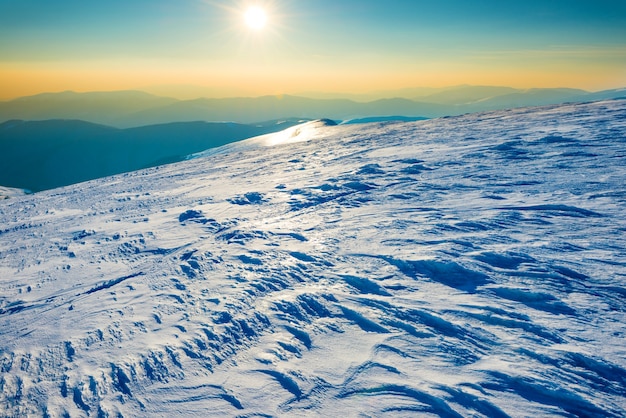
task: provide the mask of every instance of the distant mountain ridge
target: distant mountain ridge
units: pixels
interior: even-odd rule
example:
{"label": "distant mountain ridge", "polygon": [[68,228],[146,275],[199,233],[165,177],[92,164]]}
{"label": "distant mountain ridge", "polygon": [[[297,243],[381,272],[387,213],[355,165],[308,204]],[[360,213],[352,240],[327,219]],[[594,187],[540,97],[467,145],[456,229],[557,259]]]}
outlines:
{"label": "distant mountain ridge", "polygon": [[176,102],[176,99],[161,97],[138,91],[122,91],[78,93],[70,91],[56,93],[44,93],[32,96],[23,97],[7,102],[0,102],[0,122],[13,119],[28,120],[71,119],[80,120],[119,127],[116,122],[136,112],[157,108]]}
{"label": "distant mountain ridge", "polygon": [[[508,87],[486,86],[460,86],[436,91],[423,89],[418,100],[400,97],[363,102],[333,98],[319,99],[285,95],[239,98],[180,100],[156,96],[138,91],[125,91],[78,93],[73,92],[47,93],[0,102],[0,186],[41,191],[101,177],[183,160],[185,156],[236,141],[284,129],[301,121],[326,118],[345,123],[382,122],[392,120],[417,120],[426,118],[526,106],[614,99],[626,96],[626,88],[592,93],[574,89],[539,89],[519,90]],[[418,90],[406,90],[413,95]]]}
{"label": "distant mountain ridge", "polygon": [[0,124],[0,185],[37,192],[106,176],[184,160],[187,155],[243,139],[276,131],[297,124],[299,120],[273,121],[253,126],[233,123],[214,123],[200,122],[160,124],[136,128],[121,129],[78,120],[62,120],[30,121],[12,120]]}
{"label": "distant mountain ridge", "polygon": [[[229,121],[246,124],[288,117],[312,119],[326,118],[340,120],[395,116],[416,117],[439,117],[475,112],[529,106],[614,99],[626,96],[626,89],[618,89],[595,92],[573,89],[534,89],[522,90],[509,87],[485,86],[459,86],[439,91],[407,89],[405,93],[411,97],[395,97],[364,102],[338,98],[314,98],[286,95],[265,96],[250,98],[203,98],[185,100],[156,96],[138,91],[126,91],[79,93],[71,92],[47,93],[0,102],[0,122],[16,119],[25,120],[75,119],[122,128],[134,127],[174,122],[190,122],[194,121],[217,122]],[[422,92],[420,97],[415,96],[415,92]]]}

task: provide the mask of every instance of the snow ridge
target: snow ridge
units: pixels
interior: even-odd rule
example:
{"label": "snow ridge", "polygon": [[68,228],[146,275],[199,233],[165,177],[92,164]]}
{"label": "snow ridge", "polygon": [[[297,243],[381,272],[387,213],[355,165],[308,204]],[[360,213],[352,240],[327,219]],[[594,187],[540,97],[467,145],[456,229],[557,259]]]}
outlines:
{"label": "snow ridge", "polygon": [[619,417],[626,411],[626,286],[626,188],[626,100],[485,113],[430,121],[331,126],[315,123],[300,127],[299,134],[257,138],[228,146],[200,158],[0,202],[0,416],[358,416],[600,416]]}

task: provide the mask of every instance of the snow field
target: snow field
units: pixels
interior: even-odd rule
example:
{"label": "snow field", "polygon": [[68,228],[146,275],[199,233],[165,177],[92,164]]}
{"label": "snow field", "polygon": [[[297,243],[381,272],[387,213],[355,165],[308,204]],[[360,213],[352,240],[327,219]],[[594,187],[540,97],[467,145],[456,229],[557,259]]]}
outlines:
{"label": "snow field", "polygon": [[232,144],[187,161],[3,201],[0,206],[0,413],[4,416],[466,416],[623,416],[626,409],[625,218],[626,101],[615,101],[486,113],[416,122],[332,126],[320,121],[281,133]]}

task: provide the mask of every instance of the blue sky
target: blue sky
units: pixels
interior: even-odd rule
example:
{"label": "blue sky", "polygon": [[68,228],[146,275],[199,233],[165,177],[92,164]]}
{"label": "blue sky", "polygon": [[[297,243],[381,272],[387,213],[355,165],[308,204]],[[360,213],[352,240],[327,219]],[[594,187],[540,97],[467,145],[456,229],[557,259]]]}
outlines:
{"label": "blue sky", "polygon": [[[354,92],[391,88],[463,84],[504,84],[516,87],[555,87],[559,85],[595,89],[626,86],[626,1],[608,0],[584,1],[569,0],[535,1],[448,0],[430,1],[279,0],[239,1],[205,0],[110,0],[106,2],[67,0],[0,0],[0,78],[5,95],[19,95],[20,88],[50,90],[60,89],[97,90],[140,87],[152,84],[193,84],[219,88],[223,94],[245,94],[288,93],[300,90],[342,90]],[[242,25],[242,14],[250,4],[257,4],[267,9],[268,25],[263,31],[253,33]]]}

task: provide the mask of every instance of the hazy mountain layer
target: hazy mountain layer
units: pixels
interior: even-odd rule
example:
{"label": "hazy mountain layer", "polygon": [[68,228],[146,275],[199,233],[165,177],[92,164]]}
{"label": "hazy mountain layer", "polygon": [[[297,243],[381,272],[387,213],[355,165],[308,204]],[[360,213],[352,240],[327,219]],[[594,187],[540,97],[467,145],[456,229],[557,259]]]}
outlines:
{"label": "hazy mountain layer", "polygon": [[293,120],[270,122],[260,125],[246,125],[231,123],[209,123],[203,122],[173,123],[125,129],[120,129],[74,120],[50,120],[46,121],[10,121],[0,124],[0,185],[27,189],[35,192],[63,186],[97,178],[183,160],[189,154],[254,136],[279,130],[297,123]]}
{"label": "hazy mountain layer", "polygon": [[0,202],[0,416],[243,416],[414,416],[479,417],[538,416],[621,417],[626,409],[626,216],[626,100],[479,114],[419,122],[332,126],[319,121],[217,149],[200,158]]}
{"label": "hazy mountain layer", "polygon": [[13,119],[32,120],[61,119],[76,119],[123,128],[165,123],[194,121],[251,123],[288,117],[309,119],[324,118],[340,120],[387,116],[432,117],[455,115],[471,112],[527,106],[612,99],[626,96],[624,89],[592,93],[573,89],[536,89],[522,90],[505,87],[477,86],[460,86],[440,90],[435,93],[416,96],[419,90],[411,89],[390,92],[388,98],[359,102],[342,98],[318,99],[285,95],[250,98],[238,98],[179,100],[154,96],[140,92],[116,92],[80,93],[66,92],[54,94],[43,94],[0,103],[0,122]]}

